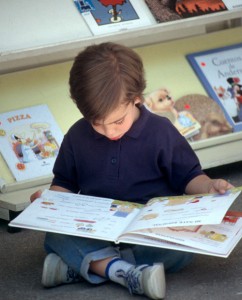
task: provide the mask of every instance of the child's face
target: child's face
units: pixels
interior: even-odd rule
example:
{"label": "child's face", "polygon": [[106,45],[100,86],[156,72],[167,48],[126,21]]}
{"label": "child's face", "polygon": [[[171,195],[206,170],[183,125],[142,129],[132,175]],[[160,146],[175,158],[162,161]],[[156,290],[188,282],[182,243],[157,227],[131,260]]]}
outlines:
{"label": "child's face", "polygon": [[103,120],[97,121],[95,123],[91,124],[95,131],[107,137],[108,139],[113,140],[117,140],[121,138],[131,127],[136,120],[138,119],[139,115],[139,110],[136,104],[142,102],[137,98],[134,103],[124,104],[120,104],[120,106],[111,113]]}

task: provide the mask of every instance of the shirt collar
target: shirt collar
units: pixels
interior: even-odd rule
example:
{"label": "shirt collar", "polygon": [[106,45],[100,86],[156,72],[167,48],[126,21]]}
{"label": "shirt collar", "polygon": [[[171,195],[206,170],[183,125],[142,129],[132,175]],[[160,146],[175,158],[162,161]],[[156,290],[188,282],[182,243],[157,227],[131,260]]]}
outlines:
{"label": "shirt collar", "polygon": [[150,113],[145,107],[143,104],[140,108],[139,106],[140,112],[140,114],[138,119],[134,122],[132,126],[129,130],[125,135],[126,136],[128,136],[132,138],[137,139],[142,132],[146,124],[149,117]]}

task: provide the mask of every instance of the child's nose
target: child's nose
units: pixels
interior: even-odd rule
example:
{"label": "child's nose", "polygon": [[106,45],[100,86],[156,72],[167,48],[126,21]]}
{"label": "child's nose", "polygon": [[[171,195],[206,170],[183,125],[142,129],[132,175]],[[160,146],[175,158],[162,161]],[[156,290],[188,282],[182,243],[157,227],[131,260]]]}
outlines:
{"label": "child's nose", "polygon": [[112,138],[115,137],[116,131],[114,127],[115,126],[106,126],[105,129],[105,134],[108,138]]}

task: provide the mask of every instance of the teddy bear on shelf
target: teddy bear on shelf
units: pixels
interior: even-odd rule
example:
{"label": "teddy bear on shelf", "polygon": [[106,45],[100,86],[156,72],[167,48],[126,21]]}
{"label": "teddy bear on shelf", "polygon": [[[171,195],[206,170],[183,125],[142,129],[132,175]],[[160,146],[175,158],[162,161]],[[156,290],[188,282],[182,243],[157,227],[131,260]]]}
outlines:
{"label": "teddy bear on shelf", "polygon": [[171,96],[170,92],[166,88],[162,88],[153,92],[146,96],[145,101],[146,106],[153,112],[169,119],[175,126],[179,130],[182,135],[188,138],[192,136],[197,133],[201,126],[195,119],[190,112],[185,110],[179,112],[175,107],[175,102]]}
{"label": "teddy bear on shelf", "polygon": [[145,98],[145,104],[152,112],[168,118],[186,138],[186,128],[189,129],[192,122],[196,130],[193,131],[192,138],[195,141],[208,138],[225,134],[232,132],[232,128],[228,122],[220,106],[212,99],[204,95],[196,94],[192,94],[184,96],[174,101],[169,91],[165,88],[161,88],[149,94]]}

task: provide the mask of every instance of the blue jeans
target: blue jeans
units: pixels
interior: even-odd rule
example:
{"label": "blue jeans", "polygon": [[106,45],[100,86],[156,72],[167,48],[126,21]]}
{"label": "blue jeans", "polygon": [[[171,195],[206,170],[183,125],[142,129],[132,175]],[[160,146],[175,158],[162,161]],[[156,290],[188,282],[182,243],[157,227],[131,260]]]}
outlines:
{"label": "blue jeans", "polygon": [[97,284],[106,281],[107,279],[93,273],[89,271],[90,262],[99,260],[115,256],[119,257],[135,265],[147,264],[151,265],[155,263],[163,262],[166,272],[175,272],[180,270],[191,262],[193,255],[189,253],[159,248],[136,245],[124,244],[116,245],[110,242],[101,240],[92,239],[60,234],[51,233],[47,233],[45,239],[45,248],[48,253],[54,252],[73,270],[91,283]]}

